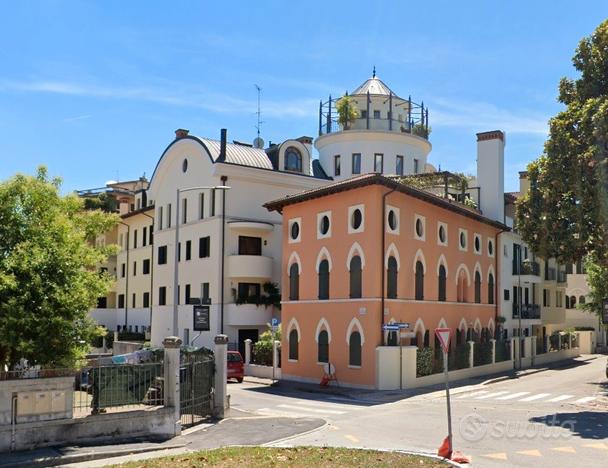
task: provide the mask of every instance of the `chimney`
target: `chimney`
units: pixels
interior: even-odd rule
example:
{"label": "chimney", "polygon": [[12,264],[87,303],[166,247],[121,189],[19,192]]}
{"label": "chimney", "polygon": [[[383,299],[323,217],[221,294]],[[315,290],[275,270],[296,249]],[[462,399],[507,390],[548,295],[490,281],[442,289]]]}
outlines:
{"label": "chimney", "polygon": [[500,222],[504,222],[504,158],[505,134],[499,130],[477,133],[477,179],[480,190],[480,201],[479,206],[484,216]]}
{"label": "chimney", "polygon": [[180,128],[180,129],[175,130],[175,133],[176,139],[180,139],[185,137],[188,136],[189,132],[189,130]]}
{"label": "chimney", "polygon": [[226,151],[227,135],[227,131],[224,127],[222,130],[221,128],[220,148],[220,152],[218,160],[221,161],[225,161],[226,159]]}
{"label": "chimney", "polygon": [[520,171],[519,174],[519,184],[520,188],[519,190],[522,195],[523,195],[528,192],[528,191],[530,187],[530,182],[528,176],[528,172],[526,171]]}
{"label": "chimney", "polygon": [[123,197],[119,199],[119,214],[122,215],[129,213],[130,209],[130,202],[129,198],[125,197]]}

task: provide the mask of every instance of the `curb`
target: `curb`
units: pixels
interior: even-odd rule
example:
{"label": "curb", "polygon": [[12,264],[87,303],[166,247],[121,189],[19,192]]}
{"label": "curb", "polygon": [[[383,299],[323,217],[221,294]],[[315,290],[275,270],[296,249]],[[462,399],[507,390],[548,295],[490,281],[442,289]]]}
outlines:
{"label": "curb", "polygon": [[174,444],[170,445],[155,447],[146,447],[126,449],[103,452],[88,452],[63,456],[43,457],[31,460],[22,460],[18,462],[14,462],[5,464],[0,464],[0,468],[17,468],[25,466],[32,467],[47,467],[64,465],[96,460],[107,459],[130,455],[180,448],[184,447],[189,444]]}
{"label": "curb", "polygon": [[306,431],[293,435],[271,441],[260,445],[262,447],[271,447],[275,444],[281,443],[292,439],[310,434],[323,429],[328,426],[328,422],[322,418],[316,418],[323,420],[324,424],[316,428]]}

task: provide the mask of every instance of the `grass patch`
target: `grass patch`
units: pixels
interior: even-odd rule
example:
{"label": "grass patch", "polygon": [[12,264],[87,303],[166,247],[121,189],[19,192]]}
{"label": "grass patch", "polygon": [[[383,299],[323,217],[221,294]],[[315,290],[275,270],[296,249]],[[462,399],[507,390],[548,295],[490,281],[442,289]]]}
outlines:
{"label": "grass patch", "polygon": [[444,467],[448,465],[438,460],[422,457],[391,452],[381,452],[369,450],[361,450],[341,448],[319,447],[276,448],[258,447],[230,447],[175,456],[132,462],[117,466],[132,468],[164,468],[213,466],[220,467],[307,467],[312,466],[335,467],[421,467]]}

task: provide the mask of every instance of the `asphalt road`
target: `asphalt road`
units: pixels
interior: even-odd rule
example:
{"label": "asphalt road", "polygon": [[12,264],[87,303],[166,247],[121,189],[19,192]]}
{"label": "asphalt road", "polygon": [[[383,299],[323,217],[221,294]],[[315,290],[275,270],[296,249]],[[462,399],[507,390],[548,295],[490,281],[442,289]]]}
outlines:
{"label": "asphalt road", "polygon": [[[606,356],[583,356],[564,368],[525,372],[523,376],[484,384],[455,386],[452,397],[454,448],[472,457],[472,466],[488,467],[501,466],[548,466],[608,466],[608,381],[605,377]],[[445,392],[441,391],[422,393],[402,399],[398,396],[388,403],[372,393],[365,399],[307,392],[292,388],[272,388],[265,385],[246,382],[229,386],[233,411],[232,416],[259,416],[314,417],[323,419],[328,423],[319,430],[272,444],[280,446],[310,445],[412,450],[434,453],[447,433]]]}

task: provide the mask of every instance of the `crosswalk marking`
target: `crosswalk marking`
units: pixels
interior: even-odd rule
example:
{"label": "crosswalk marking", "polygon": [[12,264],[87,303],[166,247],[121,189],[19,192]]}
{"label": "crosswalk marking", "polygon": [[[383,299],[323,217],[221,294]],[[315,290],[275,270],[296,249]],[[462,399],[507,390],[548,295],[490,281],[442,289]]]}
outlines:
{"label": "crosswalk marking", "polygon": [[567,453],[576,453],[576,450],[572,447],[567,446],[565,447],[557,447],[550,449],[552,450]]}
{"label": "crosswalk marking", "polygon": [[466,394],[459,397],[457,398],[468,398],[489,393],[488,391],[478,391],[471,394]]}
{"label": "crosswalk marking", "polygon": [[324,407],[336,409],[343,409],[347,410],[356,409],[360,409],[360,407],[354,405],[350,405],[331,403],[327,403],[315,401],[297,401],[297,405],[311,406],[316,407]]}
{"label": "crosswalk marking", "polygon": [[526,402],[538,400],[546,397],[552,395],[548,393],[541,393],[539,394],[533,395],[529,397],[524,398],[518,401]]}
{"label": "crosswalk marking", "polygon": [[494,454],[489,454],[481,455],[488,458],[490,458],[500,460],[507,460],[507,454],[505,453],[492,453]]}
{"label": "crosswalk marking", "polygon": [[574,397],[574,395],[561,395],[559,396],[548,400],[548,402],[557,402],[566,400]]}
{"label": "crosswalk marking", "polygon": [[576,403],[586,403],[592,401],[596,399],[595,397],[583,397],[585,398],[581,398],[573,402]]}
{"label": "crosswalk marking", "polygon": [[338,415],[347,413],[345,411],[341,411],[326,409],[320,409],[303,407],[294,405],[284,404],[280,404],[276,406],[279,408],[292,409],[299,411],[307,411],[315,413],[330,414]]}
{"label": "crosswalk marking", "polygon": [[492,398],[509,393],[506,391],[498,391],[500,392],[496,392],[485,395],[479,396],[475,398],[479,400]]}
{"label": "crosswalk marking", "polygon": [[516,453],[519,454],[537,457],[541,457],[542,455],[539,450],[534,449],[532,450],[517,451]]}
{"label": "crosswalk marking", "polygon": [[608,450],[608,445],[604,443],[600,442],[596,443],[584,444],[583,447],[600,449],[603,450]]}
{"label": "crosswalk marking", "polygon": [[497,398],[497,400],[509,400],[521,397],[525,395],[527,395],[531,392],[518,392],[516,393],[515,393]]}

